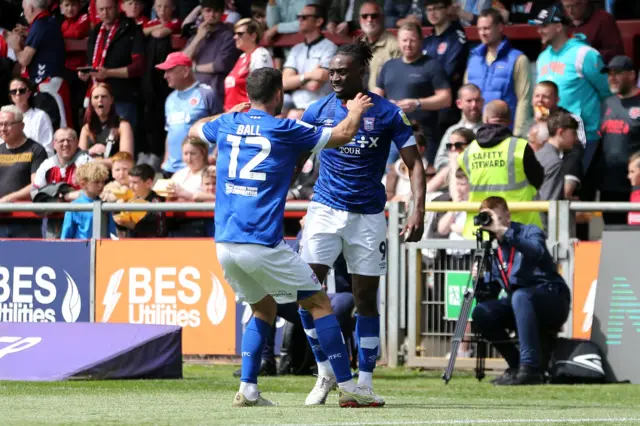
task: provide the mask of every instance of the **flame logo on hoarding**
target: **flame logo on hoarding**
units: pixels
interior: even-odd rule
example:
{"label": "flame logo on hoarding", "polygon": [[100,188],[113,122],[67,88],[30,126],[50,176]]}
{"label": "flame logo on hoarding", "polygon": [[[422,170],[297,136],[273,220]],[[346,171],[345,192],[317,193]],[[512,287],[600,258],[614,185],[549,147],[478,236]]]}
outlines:
{"label": "flame logo on hoarding", "polygon": [[227,308],[227,298],[221,283],[215,274],[211,273],[212,285],[212,291],[207,303],[207,316],[213,325],[219,325],[224,319]]}
{"label": "flame logo on hoarding", "polygon": [[589,292],[583,306],[583,313],[585,313],[584,320],[582,326],[582,331],[587,332],[591,329],[592,325],[594,312],[596,292],[597,288],[597,280],[593,280],[591,284]]}
{"label": "flame logo on hoarding", "polygon": [[67,281],[68,287],[62,303],[61,311],[64,320],[69,323],[76,322],[81,312],[81,300],[77,286],[75,282],[68,272],[64,271]]}
{"label": "flame logo on hoarding", "polygon": [[102,318],[102,322],[107,322],[110,318],[122,294],[118,291],[119,289],[120,283],[124,274],[124,269],[119,269],[111,276],[103,299],[103,304],[105,307]]}

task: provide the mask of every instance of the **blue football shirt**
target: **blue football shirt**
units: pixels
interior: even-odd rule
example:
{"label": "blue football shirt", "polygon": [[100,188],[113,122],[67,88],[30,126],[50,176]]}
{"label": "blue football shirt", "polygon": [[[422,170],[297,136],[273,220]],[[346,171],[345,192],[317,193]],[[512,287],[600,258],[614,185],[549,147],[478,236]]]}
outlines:
{"label": "blue football shirt", "polygon": [[[360,129],[350,143],[338,148],[324,150],[320,155],[320,166],[319,177],[314,188],[313,200],[335,209],[363,214],[375,214],[384,210],[386,195],[382,180],[392,142],[400,149],[416,144],[408,118],[398,107],[387,100],[372,93],[368,93],[374,104],[363,116]],[[334,93],[314,103],[305,111],[302,120],[315,126],[334,126],[345,118],[348,111]]]}
{"label": "blue football shirt", "polygon": [[260,110],[252,109],[246,113],[224,114],[214,121],[204,124],[200,138],[218,145],[215,224],[215,241],[222,242],[256,244],[274,247],[282,241],[284,236],[283,225],[286,197],[297,161],[303,152],[320,152],[331,138],[331,130],[288,119],[278,119]]}

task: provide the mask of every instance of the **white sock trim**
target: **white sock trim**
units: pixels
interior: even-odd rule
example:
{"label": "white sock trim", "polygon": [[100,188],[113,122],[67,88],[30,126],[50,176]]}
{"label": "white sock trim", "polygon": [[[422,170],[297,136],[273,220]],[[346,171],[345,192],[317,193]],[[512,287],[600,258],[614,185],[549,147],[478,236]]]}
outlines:
{"label": "white sock trim", "polygon": [[330,377],[334,377],[335,375],[333,369],[329,360],[326,360],[322,362],[317,362],[318,370],[318,374],[319,376]]}
{"label": "white sock trim", "polygon": [[258,397],[258,389],[257,384],[244,382],[241,382],[240,385],[239,392],[240,392],[248,399],[252,401],[255,401]]}
{"label": "white sock trim", "polygon": [[372,379],[373,373],[371,372],[367,372],[359,371],[358,376],[358,385],[365,385],[371,387],[372,385]]}

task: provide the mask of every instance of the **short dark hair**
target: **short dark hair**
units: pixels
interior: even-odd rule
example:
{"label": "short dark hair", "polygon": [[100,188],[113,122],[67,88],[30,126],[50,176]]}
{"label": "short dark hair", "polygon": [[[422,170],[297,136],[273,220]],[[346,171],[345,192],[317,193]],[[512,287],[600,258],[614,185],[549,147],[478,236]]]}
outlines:
{"label": "short dark hair", "polygon": [[447,7],[451,6],[452,2],[452,0],[425,0],[425,7],[431,5],[439,4],[443,4],[446,8]]}
{"label": "short dark hair", "polygon": [[452,135],[457,134],[455,135],[459,135],[464,138],[467,144],[471,143],[476,139],[476,135],[474,131],[463,127],[459,127],[452,132]]}
{"label": "short dark hair", "polygon": [[336,50],[336,55],[341,55],[350,56],[353,60],[357,61],[361,68],[368,68],[373,55],[372,47],[362,35],[352,43],[342,45]]}
{"label": "short dark hair", "polygon": [[251,102],[265,104],[271,101],[277,92],[277,91],[282,89],[282,74],[279,70],[272,68],[261,68],[251,72],[248,77],[246,85],[248,96]]}
{"label": "short dark hair", "polygon": [[554,91],[556,98],[559,94],[559,90],[558,86],[555,82],[547,80],[545,80],[538,83],[537,86],[542,86],[550,89]]}
{"label": "short dark hair", "polygon": [[503,16],[497,9],[493,8],[489,8],[484,10],[480,13],[478,18],[485,17],[491,17],[493,21],[493,24],[496,25],[500,24],[505,25],[505,21]]}
{"label": "short dark hair", "polygon": [[224,11],[225,9],[225,1],[223,0],[201,0],[201,4],[202,8],[207,8],[211,9],[215,11]]}
{"label": "short dark hair", "polygon": [[480,208],[481,210],[484,209],[494,210],[498,208],[502,208],[504,210],[508,210],[508,205],[505,199],[501,197],[497,196],[491,196],[482,201]]}
{"label": "short dark hair", "polygon": [[323,20],[321,28],[322,27],[324,27],[327,23],[327,10],[324,5],[316,3],[310,3],[304,6],[307,7],[313,7],[315,10],[315,14],[314,14],[317,18],[321,18]]}
{"label": "short dark hair", "polygon": [[482,91],[476,84],[472,83],[466,83],[460,87],[457,93],[458,98],[462,97],[461,96],[462,91],[466,90],[471,91],[482,94]]}
{"label": "short dark hair", "polygon": [[138,177],[142,179],[143,181],[154,180],[156,174],[154,168],[147,164],[139,164],[131,168],[129,172],[129,176]]}
{"label": "short dark hair", "polygon": [[564,111],[558,110],[549,116],[547,121],[547,125],[549,133],[549,136],[554,136],[558,130],[563,129],[578,130],[578,122],[574,119],[570,113]]}

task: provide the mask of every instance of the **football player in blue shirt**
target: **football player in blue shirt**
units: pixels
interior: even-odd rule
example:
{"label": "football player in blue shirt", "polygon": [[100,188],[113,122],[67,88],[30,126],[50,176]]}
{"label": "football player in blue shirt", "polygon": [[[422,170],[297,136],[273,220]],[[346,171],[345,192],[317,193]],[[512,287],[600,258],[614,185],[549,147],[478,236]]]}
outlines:
{"label": "football player in blue shirt", "polygon": [[[314,189],[315,193],[308,209],[301,245],[301,257],[309,263],[321,282],[340,253],[344,254],[352,280],[357,313],[356,332],[358,343],[359,377],[358,388],[375,398],[374,406],[384,406],[384,400],[372,392],[372,375],[378,354],[380,325],[377,304],[379,276],[386,274],[386,221],[384,210],[386,199],[385,188],[381,182],[392,142],[396,145],[404,162],[410,171],[411,187],[414,199],[414,209],[402,233],[406,241],[419,241],[423,232],[425,193],[425,173],[409,120],[399,107],[377,95],[368,93],[375,105],[365,113],[358,133],[348,145],[321,152],[319,177]],[[365,41],[360,40],[352,44],[342,45],[330,63],[329,74],[334,93],[312,104],[303,115],[303,121],[315,126],[330,126],[341,121],[349,111],[344,106],[359,93],[365,93],[362,78],[372,56],[371,48]],[[327,357],[318,343],[311,315],[301,309],[302,322],[318,364],[318,378],[314,388],[305,400],[307,405],[324,404],[330,390],[335,388],[336,380]]]}
{"label": "football player in blue shirt", "polygon": [[274,118],[281,112],[283,101],[282,73],[274,69],[264,68],[252,72],[247,79],[247,90],[252,108],[246,113],[234,112],[205,123],[199,122],[191,128],[190,135],[218,145],[215,232],[217,256],[224,271],[225,278],[239,297],[251,305],[254,315],[246,328],[242,341],[242,370],[240,390],[235,397],[232,405],[236,407],[274,405],[258,393],[257,382],[264,342],[271,332],[277,309],[276,301],[283,303],[296,301],[312,314],[318,343],[326,353],[336,374],[341,392],[339,400],[340,406],[369,406],[374,402],[373,397],[360,392],[352,378],[347,351],[338,321],[333,313],[329,299],[321,289],[321,285],[311,268],[283,240],[283,226],[286,197],[298,158],[305,152],[318,152],[325,148],[336,148],[349,142],[358,130],[362,114],[372,106],[369,96],[359,94],[347,104],[348,112],[334,129],[320,127],[293,120]]}

